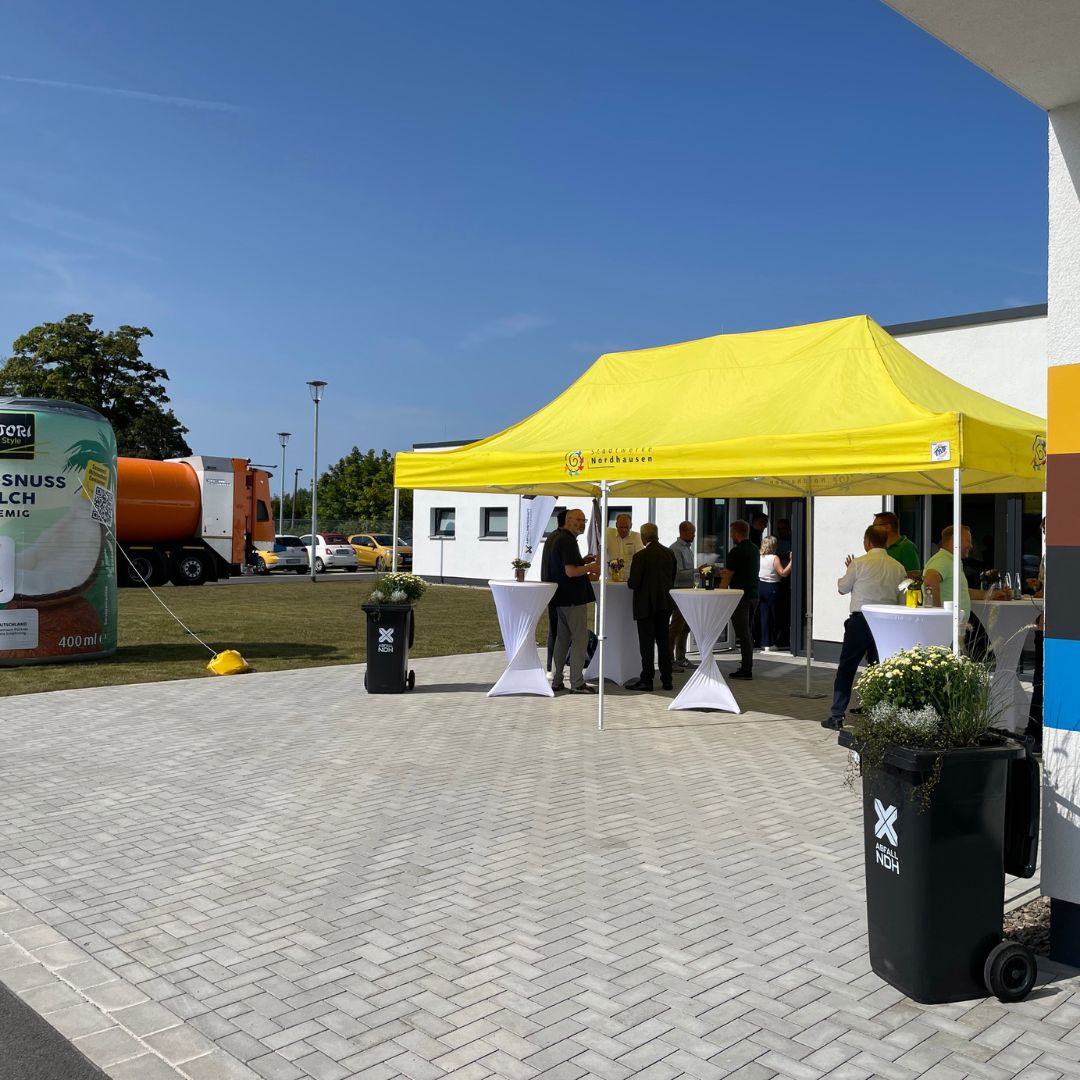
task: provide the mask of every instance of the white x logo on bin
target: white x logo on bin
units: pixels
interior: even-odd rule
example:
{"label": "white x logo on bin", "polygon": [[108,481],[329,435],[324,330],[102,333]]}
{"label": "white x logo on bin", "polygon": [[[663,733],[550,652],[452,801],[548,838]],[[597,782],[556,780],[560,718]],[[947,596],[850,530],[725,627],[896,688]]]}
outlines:
{"label": "white x logo on bin", "polygon": [[379,643],[393,643],[394,628],[379,628]]}
{"label": "white x logo on bin", "polygon": [[879,839],[886,839],[894,846],[898,846],[898,839],[894,824],[896,820],[898,811],[894,806],[884,807],[880,800],[875,798],[874,803],[877,820],[875,827],[875,837]]}

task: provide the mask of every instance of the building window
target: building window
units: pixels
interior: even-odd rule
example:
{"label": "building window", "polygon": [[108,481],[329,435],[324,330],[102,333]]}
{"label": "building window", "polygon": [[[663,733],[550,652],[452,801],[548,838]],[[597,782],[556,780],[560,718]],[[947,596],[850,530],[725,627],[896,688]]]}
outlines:
{"label": "building window", "polygon": [[482,508],[481,517],[481,536],[488,538],[505,539],[508,535],[508,509],[504,507]]}
{"label": "building window", "polygon": [[455,538],[455,508],[433,508],[431,512],[431,535],[436,538]]}
{"label": "building window", "polygon": [[553,533],[558,527],[558,515],[566,511],[566,507],[562,506],[556,506],[550,516],[543,535],[545,539]]}
{"label": "building window", "polygon": [[609,505],[608,510],[608,521],[607,523],[609,528],[614,528],[618,517],[622,514],[626,514],[632,518],[632,507],[628,506],[615,506]]}

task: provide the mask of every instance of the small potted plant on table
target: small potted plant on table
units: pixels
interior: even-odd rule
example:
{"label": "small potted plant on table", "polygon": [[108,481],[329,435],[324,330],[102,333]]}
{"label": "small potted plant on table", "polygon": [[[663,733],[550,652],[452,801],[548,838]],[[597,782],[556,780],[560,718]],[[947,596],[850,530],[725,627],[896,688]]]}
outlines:
{"label": "small potted plant on table", "polygon": [[514,570],[515,581],[521,582],[525,581],[526,572],[531,566],[531,562],[520,558],[516,558],[512,560],[512,566]]}
{"label": "small potted plant on table", "polygon": [[609,579],[610,582],[618,582],[622,581],[622,573],[626,565],[624,559],[620,557],[618,558],[613,558],[608,561]]}

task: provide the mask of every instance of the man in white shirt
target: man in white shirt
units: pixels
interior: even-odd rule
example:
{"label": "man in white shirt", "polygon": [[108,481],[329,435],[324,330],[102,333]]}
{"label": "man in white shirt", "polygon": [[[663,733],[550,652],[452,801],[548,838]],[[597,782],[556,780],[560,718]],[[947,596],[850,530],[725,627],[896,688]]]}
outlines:
{"label": "man in white shirt", "polygon": [[637,552],[642,550],[644,545],[638,532],[631,530],[631,515],[622,512],[616,519],[616,527],[607,529],[607,557],[609,561],[621,558],[624,564],[623,572],[624,580],[628,574],[633,557]]}
{"label": "man in white shirt", "polygon": [[834,697],[829,718],[821,722],[823,727],[835,730],[841,728],[850,699],[857,669],[865,656],[873,663],[879,660],[871,631],[861,610],[865,604],[896,604],[899,599],[898,585],[906,580],[907,572],[902,564],[887,554],[888,528],[874,524],[865,530],[863,543],[866,554],[858,558],[849,555],[846,560],[846,572],[838,581],[839,594],[850,594],[850,616],[846,622],[840,658],[834,684]]}

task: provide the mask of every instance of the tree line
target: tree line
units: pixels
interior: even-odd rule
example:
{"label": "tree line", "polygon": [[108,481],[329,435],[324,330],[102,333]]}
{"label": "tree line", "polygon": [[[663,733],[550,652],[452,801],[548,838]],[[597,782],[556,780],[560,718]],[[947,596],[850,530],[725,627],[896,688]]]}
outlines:
{"label": "tree line", "polygon": [[[43,323],[14,340],[11,353],[0,367],[0,395],[71,401],[97,410],[112,424],[120,456],[156,459],[190,456],[193,452],[185,437],[189,431],[173,413],[166,388],[167,371],[143,359],[141,341],[154,335],[148,327],[123,325],[109,332],[93,327],[94,315],[74,312],[58,322]],[[390,520],[393,510],[393,457],[387,450],[362,452],[357,447],[319,476],[319,518],[358,521]],[[296,518],[310,518],[311,501],[310,484],[297,492]],[[412,492],[401,492],[400,521],[411,521]],[[285,492],[286,519],[292,516],[292,491]],[[273,499],[276,517],[278,499]]]}

